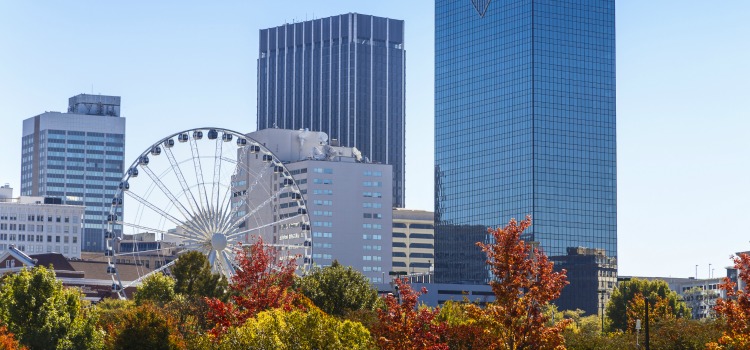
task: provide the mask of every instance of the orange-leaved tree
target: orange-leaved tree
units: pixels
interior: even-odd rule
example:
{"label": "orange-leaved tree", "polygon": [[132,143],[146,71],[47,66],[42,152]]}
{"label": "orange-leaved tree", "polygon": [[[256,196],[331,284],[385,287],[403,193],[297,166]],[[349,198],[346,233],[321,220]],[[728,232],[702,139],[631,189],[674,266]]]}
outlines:
{"label": "orange-leaved tree", "polygon": [[396,279],[395,283],[398,288],[398,298],[392,295],[384,297],[385,308],[378,311],[378,323],[373,327],[372,332],[379,349],[394,350],[424,349],[431,350],[447,350],[448,346],[441,342],[440,338],[445,331],[445,324],[441,322],[433,322],[440,310],[426,307],[417,308],[418,298],[421,294],[427,293],[424,287],[421,292],[414,291],[405,279]]}
{"label": "orange-leaved tree", "polygon": [[491,239],[488,243],[476,243],[487,255],[487,263],[491,270],[493,277],[490,283],[496,300],[488,305],[486,311],[497,320],[497,341],[492,348],[513,350],[530,349],[564,349],[564,339],[561,333],[569,321],[561,321],[553,325],[548,325],[549,315],[544,314],[545,306],[559,297],[564,286],[568,284],[565,270],[554,272],[552,263],[543,252],[532,244],[521,239],[522,234],[531,224],[531,219],[528,215],[524,221],[518,222],[512,218],[505,228],[487,229]]}
{"label": "orange-leaved tree", "polygon": [[230,287],[234,292],[229,302],[224,302],[215,298],[205,298],[209,308],[208,319],[216,325],[211,331],[212,335],[219,336],[232,326],[240,326],[260,312],[268,309],[281,308],[291,309],[298,295],[290,289],[295,278],[296,259],[279,259],[274,248],[265,246],[262,239],[258,239],[247,249],[241,246],[237,249],[236,260],[236,274],[232,277]]}
{"label": "orange-leaved tree", "polygon": [[28,348],[19,344],[18,340],[15,337],[13,333],[9,332],[6,326],[0,325],[0,350],[27,350]]}
{"label": "orange-leaved tree", "polygon": [[726,294],[726,299],[718,299],[715,308],[717,315],[724,319],[726,325],[723,334],[717,343],[710,343],[707,347],[711,349],[750,349],[750,255],[744,253],[734,258],[734,266],[738,272],[738,278],[744,286],[735,290],[736,284],[726,277],[720,287]]}

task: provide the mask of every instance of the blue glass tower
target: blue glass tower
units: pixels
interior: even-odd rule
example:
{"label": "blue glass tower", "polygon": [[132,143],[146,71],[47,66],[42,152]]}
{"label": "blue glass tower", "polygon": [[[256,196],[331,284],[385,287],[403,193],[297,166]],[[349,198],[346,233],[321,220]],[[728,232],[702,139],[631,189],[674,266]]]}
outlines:
{"label": "blue glass tower", "polygon": [[438,282],[486,283],[489,278],[483,256],[473,244],[486,238],[486,227],[502,226],[512,218],[522,219],[531,214],[534,223],[525,239],[537,241],[548,256],[566,256],[569,247],[603,248],[609,258],[617,255],[616,211],[615,0],[519,0],[499,1],[477,0],[436,0],[435,73],[436,278]]}
{"label": "blue glass tower", "polygon": [[355,13],[341,15],[290,24],[260,30],[259,43],[257,105],[257,128],[307,129],[325,132],[341,146],[356,147],[371,161],[393,165],[393,207],[404,207],[405,159],[405,70],[404,21]]}

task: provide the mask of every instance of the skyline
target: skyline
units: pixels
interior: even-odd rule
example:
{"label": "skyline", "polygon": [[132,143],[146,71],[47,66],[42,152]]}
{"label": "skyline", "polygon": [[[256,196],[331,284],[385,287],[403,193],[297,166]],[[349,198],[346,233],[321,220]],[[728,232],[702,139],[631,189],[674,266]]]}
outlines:
{"label": "skyline", "polygon": [[[122,116],[127,119],[126,163],[158,138],[183,129],[212,125],[248,132],[255,130],[257,30],[299,20],[354,12],[406,20],[407,73],[406,89],[406,207],[433,211],[433,162],[434,52],[433,3],[428,1],[343,4],[339,1],[297,2],[279,9],[271,4],[229,3],[175,7],[165,4],[101,4],[87,1],[72,3],[4,3],[0,5],[0,49],[14,54],[0,56],[0,118],[6,127],[2,142],[0,183],[9,183],[20,193],[21,120],[52,110],[64,110],[64,99],[85,92],[122,96]],[[700,277],[707,277],[710,262],[720,277],[731,253],[750,249],[747,233],[742,232],[743,212],[750,208],[747,157],[741,152],[750,148],[750,141],[742,133],[750,124],[741,114],[743,82],[750,79],[746,63],[750,55],[741,35],[750,32],[750,25],[740,17],[750,9],[750,5],[737,1],[709,5],[697,1],[653,4],[645,1],[617,2],[618,227],[620,275],[693,276],[697,263]]]}

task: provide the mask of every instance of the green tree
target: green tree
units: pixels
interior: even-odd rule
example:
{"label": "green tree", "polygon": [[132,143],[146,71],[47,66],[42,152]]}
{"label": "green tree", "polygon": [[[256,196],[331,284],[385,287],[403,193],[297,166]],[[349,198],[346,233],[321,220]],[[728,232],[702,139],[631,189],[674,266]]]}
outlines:
{"label": "green tree", "polygon": [[147,302],[151,302],[161,306],[175,299],[175,279],[160,273],[155,273],[146,277],[137,288],[134,298],[136,305],[142,305]]}
{"label": "green tree", "polygon": [[349,266],[344,266],[335,261],[331,266],[323,268],[315,268],[312,272],[296,281],[296,287],[317,306],[330,315],[342,317],[352,312],[362,310],[373,310],[378,301],[377,290],[373,288],[369,280],[365,275]]}
{"label": "green tree", "polygon": [[171,273],[175,280],[175,284],[174,289],[176,293],[194,297],[203,297],[216,298],[224,300],[227,288],[227,280],[223,275],[212,272],[209,262],[205,255],[200,252],[195,251],[191,251],[180,256],[180,257],[171,269]]}
{"label": "green tree", "polygon": [[151,303],[146,303],[135,308],[130,309],[125,312],[120,322],[111,328],[112,336],[112,348],[118,350],[137,349],[166,350],[179,349],[184,348],[185,345],[181,335],[177,329],[176,323],[174,319]]}
{"label": "green tree", "polygon": [[5,276],[0,282],[0,322],[7,326],[8,330],[16,335],[21,343],[31,349],[98,349],[103,347],[103,333],[96,327],[97,315],[94,309],[84,309],[83,296],[77,289],[64,288],[52,270],[40,266],[30,270],[23,270],[16,274]]}
{"label": "green tree", "polygon": [[633,278],[632,280],[620,282],[614,290],[606,307],[606,313],[610,323],[610,330],[626,330],[628,326],[627,312],[629,304],[639,295],[649,298],[653,307],[655,301],[661,300],[660,307],[664,308],[663,312],[680,317],[688,317],[691,315],[690,310],[684,302],[679,299],[677,293],[671,290],[666,282],[662,280],[655,280],[651,281],[642,279]]}
{"label": "green tree", "polygon": [[206,335],[190,343],[188,348],[199,349],[274,349],[278,350],[307,349],[327,349],[331,350],[366,349],[374,349],[372,338],[368,330],[360,323],[343,320],[327,315],[317,308],[313,308],[308,311],[297,310],[287,311],[280,309],[273,309],[261,312],[254,317],[247,320],[241,327],[232,327],[217,341],[212,341],[211,337]]}

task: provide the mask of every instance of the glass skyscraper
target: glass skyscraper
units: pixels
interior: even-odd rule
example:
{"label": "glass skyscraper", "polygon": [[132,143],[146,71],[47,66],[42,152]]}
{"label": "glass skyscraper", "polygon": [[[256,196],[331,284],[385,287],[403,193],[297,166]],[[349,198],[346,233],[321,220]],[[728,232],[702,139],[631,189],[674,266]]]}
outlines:
{"label": "glass skyscraper", "polygon": [[48,112],[23,120],[21,190],[23,196],[35,196],[56,197],[61,199],[62,204],[85,205],[85,209],[81,247],[83,251],[104,251],[104,233],[107,227],[107,216],[110,211],[112,201],[123,175],[124,163],[125,129],[125,119],[120,116],[120,97],[82,94],[69,98],[68,113]]}
{"label": "glass skyscraper", "polygon": [[484,265],[484,255],[473,245],[477,240],[487,240],[486,227],[504,226],[511,218],[522,219],[528,214],[534,221],[525,239],[539,242],[545,253],[552,258],[566,256],[570,247],[600,248],[611,258],[617,257],[616,205],[615,0],[519,0],[499,1],[477,0],[436,0],[435,73],[436,278],[438,282],[486,283],[491,275]]}
{"label": "glass skyscraper", "polygon": [[371,161],[393,165],[393,207],[404,207],[405,158],[405,72],[404,21],[353,13],[336,16],[289,24],[260,30],[258,69],[257,106],[257,128],[307,129],[326,132],[332,140],[330,144],[357,148]]}

